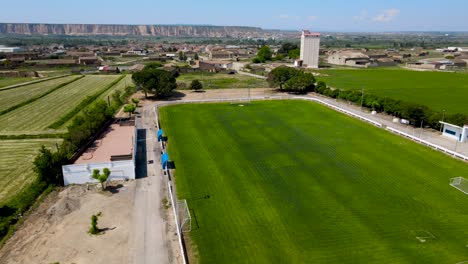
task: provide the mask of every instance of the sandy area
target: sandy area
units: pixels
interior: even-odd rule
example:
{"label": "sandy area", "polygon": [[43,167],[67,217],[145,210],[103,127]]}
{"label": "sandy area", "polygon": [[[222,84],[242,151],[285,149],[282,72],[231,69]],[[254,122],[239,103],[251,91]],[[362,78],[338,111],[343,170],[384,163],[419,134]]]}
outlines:
{"label": "sandy area", "polygon": [[[89,190],[84,186],[70,186],[59,192],[52,193],[35,209],[27,217],[25,222],[0,251],[0,263],[52,263],[56,262],[63,263],[128,263],[128,246],[135,182],[112,183],[116,186],[114,193],[107,191],[103,193],[96,186],[90,186]],[[99,212],[103,213],[98,222],[98,227],[105,230],[102,234],[94,236],[87,233],[90,226],[90,216]]]}

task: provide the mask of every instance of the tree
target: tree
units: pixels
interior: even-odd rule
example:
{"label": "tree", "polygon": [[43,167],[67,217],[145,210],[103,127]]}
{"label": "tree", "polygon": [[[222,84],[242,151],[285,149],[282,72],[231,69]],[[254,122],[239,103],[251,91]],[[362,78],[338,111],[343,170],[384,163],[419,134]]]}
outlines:
{"label": "tree", "polygon": [[288,57],[291,59],[298,59],[300,56],[300,50],[298,47],[297,49],[291,50],[288,52]]}
{"label": "tree", "polygon": [[145,69],[132,75],[132,78],[136,85],[144,90],[145,93],[145,97],[147,97],[147,93],[151,93],[158,97],[165,97],[170,95],[173,90],[177,88],[176,79],[177,74],[178,76],[178,71],[169,72],[164,70],[151,68],[147,69]]}
{"label": "tree", "polygon": [[136,106],[133,104],[128,104],[124,106],[123,110],[124,112],[129,114],[130,117],[132,113],[133,114],[136,110]]}
{"label": "tree", "polygon": [[131,100],[134,105],[135,103],[135,106],[138,106],[138,103],[141,101],[137,100],[139,99],[133,98]]}
{"label": "tree", "polygon": [[203,87],[202,83],[198,80],[193,80],[190,85],[190,89],[193,90],[197,91],[203,89]]}
{"label": "tree", "polygon": [[[267,46],[262,46],[259,50],[256,57],[257,61],[263,63],[272,59],[272,54],[271,49]],[[255,64],[255,61],[254,62]]]}
{"label": "tree", "polygon": [[179,51],[178,55],[179,59],[179,60],[184,61],[188,60],[187,59],[187,58],[184,52],[183,51]]}
{"label": "tree", "polygon": [[299,75],[302,71],[289,67],[285,66],[281,66],[274,69],[268,74],[267,81],[271,87],[278,87],[278,85],[282,91],[283,87],[283,86],[287,81],[295,76]]}
{"label": "tree", "polygon": [[313,90],[315,82],[315,79],[313,75],[309,73],[301,73],[291,78],[285,83],[285,87],[288,89],[298,93],[305,93]]}
{"label": "tree", "polygon": [[103,174],[100,174],[100,170],[98,169],[94,169],[92,174],[92,178],[98,180],[101,184],[102,190],[106,189],[105,188],[104,182],[106,182],[107,181],[110,174],[110,170],[108,168],[104,168],[103,170]]}
{"label": "tree", "polygon": [[98,218],[101,214],[102,213],[97,213],[99,214],[93,215],[91,217],[91,226],[88,232],[91,234],[95,235],[99,233],[100,231],[100,230],[97,225],[98,223]]}
{"label": "tree", "polygon": [[40,181],[43,181],[49,184],[58,185],[63,185],[62,165],[67,163],[67,158],[65,154],[59,151],[53,152],[44,146],[39,149],[39,154],[35,158],[33,162],[34,170],[37,174]]}
{"label": "tree", "polygon": [[287,42],[283,44],[282,44],[281,48],[278,51],[278,53],[285,55],[288,55],[290,51],[294,50],[299,48],[297,44]]}
{"label": "tree", "polygon": [[199,60],[199,56],[198,53],[195,53],[194,56],[194,60]]}

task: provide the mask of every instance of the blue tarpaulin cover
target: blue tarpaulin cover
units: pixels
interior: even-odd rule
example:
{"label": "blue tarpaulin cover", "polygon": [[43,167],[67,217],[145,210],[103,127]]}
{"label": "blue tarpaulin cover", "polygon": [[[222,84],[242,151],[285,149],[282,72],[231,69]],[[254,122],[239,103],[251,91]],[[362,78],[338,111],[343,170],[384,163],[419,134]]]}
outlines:
{"label": "blue tarpaulin cover", "polygon": [[162,140],[163,132],[162,128],[161,130],[160,128],[157,133],[157,136],[158,142]]}
{"label": "blue tarpaulin cover", "polygon": [[162,156],[162,165],[163,169],[166,169],[167,165],[168,160],[169,162],[169,157],[167,152],[164,152]]}

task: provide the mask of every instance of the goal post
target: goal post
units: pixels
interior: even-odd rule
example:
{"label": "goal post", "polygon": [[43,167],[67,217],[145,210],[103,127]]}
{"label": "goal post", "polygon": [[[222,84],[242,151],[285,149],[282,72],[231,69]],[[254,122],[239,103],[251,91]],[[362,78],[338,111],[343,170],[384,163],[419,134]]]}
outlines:
{"label": "goal post", "polygon": [[452,178],[450,181],[450,185],[455,188],[464,193],[468,195],[468,180],[463,177],[455,177],[457,178]]}
{"label": "goal post", "polygon": [[188,202],[184,199],[185,200],[178,200],[177,203],[177,211],[180,228],[180,231],[185,233],[191,231],[191,217],[189,209],[187,203]]}

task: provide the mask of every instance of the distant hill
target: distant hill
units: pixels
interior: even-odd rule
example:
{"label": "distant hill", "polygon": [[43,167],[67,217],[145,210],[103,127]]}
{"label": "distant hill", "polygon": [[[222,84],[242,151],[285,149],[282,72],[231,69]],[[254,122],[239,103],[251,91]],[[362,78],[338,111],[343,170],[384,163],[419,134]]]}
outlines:
{"label": "distant hill", "polygon": [[80,36],[93,36],[97,35],[120,36],[149,36],[172,37],[209,37],[260,38],[278,36],[282,35],[281,31],[265,30],[255,27],[229,26],[193,25],[122,25],[100,24],[60,24],[0,23],[0,34],[42,35],[57,35]]}

